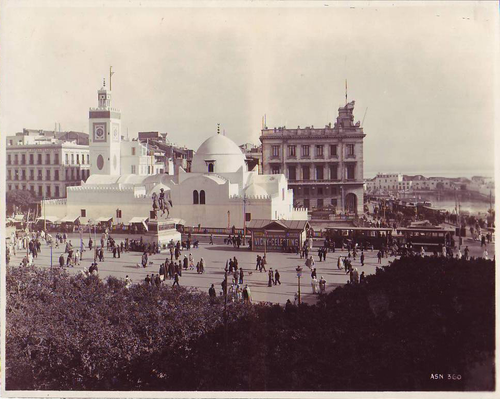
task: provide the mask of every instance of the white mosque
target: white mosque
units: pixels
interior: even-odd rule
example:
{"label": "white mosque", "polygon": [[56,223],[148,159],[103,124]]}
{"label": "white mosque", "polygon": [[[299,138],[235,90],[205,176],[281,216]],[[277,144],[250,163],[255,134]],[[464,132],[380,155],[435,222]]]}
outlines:
{"label": "white mosque", "polygon": [[89,114],[91,176],[82,185],[67,188],[67,199],[45,200],[42,213],[48,219],[70,222],[78,220],[81,224],[104,222],[127,225],[133,222],[144,221],[149,218],[152,207],[152,195],[163,189],[173,205],[169,217],[183,219],[185,226],[200,226],[206,228],[223,228],[232,227],[241,228],[252,219],[285,220],[307,220],[307,209],[293,209],[293,191],[289,189],[284,174],[259,175],[257,171],[249,171],[245,156],[237,145],[227,137],[217,134],[205,140],[195,153],[190,172],[180,169],[177,175],[158,174],[150,176],[132,174],[121,174],[122,159],[130,154],[123,154],[124,147],[121,143],[120,111],[110,108],[111,92],[104,87],[98,91],[98,108],[91,108]]}

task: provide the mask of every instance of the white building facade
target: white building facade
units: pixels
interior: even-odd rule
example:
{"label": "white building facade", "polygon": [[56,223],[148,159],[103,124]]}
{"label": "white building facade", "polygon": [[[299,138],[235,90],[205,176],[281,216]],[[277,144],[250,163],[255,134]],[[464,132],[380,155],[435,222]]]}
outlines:
{"label": "white building facade", "polygon": [[66,187],[81,185],[88,177],[90,173],[90,164],[88,140],[88,135],[80,132],[62,132],[24,129],[21,133],[7,137],[7,147],[6,151],[7,159],[7,191],[16,190],[29,190],[36,198],[62,198],[66,196]]}
{"label": "white building facade", "polygon": [[158,194],[162,187],[173,204],[169,217],[184,219],[186,226],[198,226],[214,228],[225,228],[230,227],[243,228],[251,219],[288,220],[307,220],[307,210],[293,208],[293,192],[288,187],[285,175],[260,175],[255,171],[248,172],[244,155],[236,144],[223,135],[215,135],[206,140],[200,147],[193,159],[192,172],[186,172],[182,168],[177,176],[163,174],[148,176],[127,175],[117,176],[100,174],[92,175],[84,185],[68,189],[68,198],[64,200],[45,201],[45,215],[68,219],[79,218],[81,223],[93,223],[98,220],[110,220],[114,223],[127,223],[135,217],[149,218],[152,205],[152,193]]}

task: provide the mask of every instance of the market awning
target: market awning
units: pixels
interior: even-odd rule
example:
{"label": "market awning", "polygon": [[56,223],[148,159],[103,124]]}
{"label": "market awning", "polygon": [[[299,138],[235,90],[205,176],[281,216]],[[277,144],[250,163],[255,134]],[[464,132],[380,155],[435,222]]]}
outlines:
{"label": "market awning", "polygon": [[149,218],[145,217],[133,217],[128,223],[128,224],[139,223],[143,223]]}
{"label": "market awning", "polygon": [[72,215],[68,215],[58,221],[61,223],[75,223],[78,218],[79,220],[79,216]]}
{"label": "market awning", "polygon": [[24,215],[20,214],[18,214],[14,216],[14,220],[20,222],[18,221],[23,221],[24,219]]}
{"label": "market awning", "polygon": [[58,221],[59,219],[58,217],[52,216],[46,216],[44,217],[40,217],[35,220],[40,221],[45,221],[43,220],[50,222],[50,223],[54,223]]}
{"label": "market awning", "polygon": [[184,226],[186,223],[186,221],[182,219],[178,218],[174,218],[170,219],[177,225],[180,225]]}
{"label": "market awning", "polygon": [[114,218],[111,216],[107,217],[100,217],[96,219],[96,222],[100,223],[101,222],[108,222],[112,220]]}

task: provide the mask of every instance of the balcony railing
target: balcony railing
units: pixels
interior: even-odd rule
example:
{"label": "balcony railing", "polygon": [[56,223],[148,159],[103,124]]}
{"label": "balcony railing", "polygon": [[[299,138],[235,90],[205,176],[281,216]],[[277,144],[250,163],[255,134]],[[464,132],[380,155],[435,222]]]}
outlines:
{"label": "balcony railing", "polygon": [[310,184],[327,183],[340,182],[340,180],[338,179],[306,179],[296,180],[288,179],[288,183],[291,184]]}

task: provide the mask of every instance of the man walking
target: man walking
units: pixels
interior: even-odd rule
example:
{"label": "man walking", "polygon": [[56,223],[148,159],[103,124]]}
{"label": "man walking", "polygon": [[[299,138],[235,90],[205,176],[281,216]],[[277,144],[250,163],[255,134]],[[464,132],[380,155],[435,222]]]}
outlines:
{"label": "man walking", "polygon": [[277,284],[281,285],[280,278],[280,274],[277,268],[275,271],[274,280],[274,284],[277,285]]}
{"label": "man walking", "polygon": [[180,287],[179,280],[179,274],[177,273],[175,273],[174,277],[174,281],[173,286],[177,285],[178,286]]}

